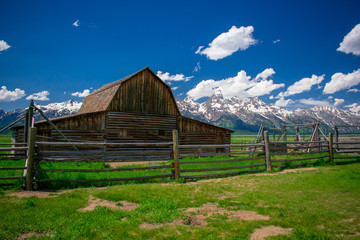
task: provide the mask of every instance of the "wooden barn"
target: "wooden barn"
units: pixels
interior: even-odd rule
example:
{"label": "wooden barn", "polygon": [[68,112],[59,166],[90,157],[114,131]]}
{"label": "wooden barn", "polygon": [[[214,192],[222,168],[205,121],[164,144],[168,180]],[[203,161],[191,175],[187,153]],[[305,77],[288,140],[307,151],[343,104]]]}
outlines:
{"label": "wooden barn", "polygon": [[[172,141],[172,130],[179,129],[179,142],[186,145],[197,144],[230,144],[232,130],[219,127],[181,116],[181,115],[170,87],[148,68],[146,68],[138,72],[127,77],[109,84],[105,85],[88,96],[84,100],[81,108],[77,114],[50,119],[63,133],[70,141],[78,142],[81,141],[122,143],[120,142],[161,142]],[[37,140],[44,141],[64,141],[63,137],[45,120],[34,123],[38,129]],[[16,141],[22,143],[24,132],[24,128],[20,126],[14,128]]]}

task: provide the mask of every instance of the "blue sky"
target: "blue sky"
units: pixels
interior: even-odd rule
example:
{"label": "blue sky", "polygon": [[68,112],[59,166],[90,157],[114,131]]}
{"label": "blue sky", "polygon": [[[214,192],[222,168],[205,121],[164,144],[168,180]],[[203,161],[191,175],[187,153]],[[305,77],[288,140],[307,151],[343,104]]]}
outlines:
{"label": "blue sky", "polygon": [[219,88],[226,97],[250,98],[257,96],[266,102],[292,109],[316,106],[334,106],[359,112],[360,106],[360,1],[194,1],[35,1],[14,1],[1,1],[0,20],[0,107],[7,111],[26,106],[31,98],[41,105],[69,100],[83,101],[84,96],[105,84],[118,80],[148,66],[172,87],[175,97],[183,98],[189,95],[201,102]]}

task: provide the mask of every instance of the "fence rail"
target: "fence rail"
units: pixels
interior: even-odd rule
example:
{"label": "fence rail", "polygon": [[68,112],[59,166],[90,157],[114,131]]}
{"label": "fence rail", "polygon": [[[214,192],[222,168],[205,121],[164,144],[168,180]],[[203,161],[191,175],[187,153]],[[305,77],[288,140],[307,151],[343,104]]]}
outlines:
{"label": "fence rail", "polygon": [[[26,144],[20,143],[22,144],[16,143],[0,143],[0,161],[7,164],[0,167],[1,174],[0,181],[0,186],[11,186],[17,183],[11,180],[23,180],[26,176],[23,175],[23,171],[27,168],[22,160],[27,157],[26,153],[29,147],[23,146]],[[21,166],[15,166],[17,165],[23,165]]]}
{"label": "fence rail", "polygon": [[[133,143],[67,142],[35,142],[36,127],[29,130],[29,145],[10,143],[0,144],[0,160],[11,162],[14,165],[1,165],[0,186],[8,186],[17,181],[25,181],[27,190],[31,190],[34,182],[38,184],[67,183],[89,183],[131,181],[146,180],[195,179],[230,176],[248,173],[269,171],[273,168],[279,168],[305,166],[324,161],[330,161],[336,163],[343,163],[350,160],[360,161],[360,142],[343,142],[339,141],[333,142],[332,134],[329,135],[329,141],[301,142],[269,142],[268,132],[264,132],[264,143],[234,144],[190,145],[179,145],[178,134],[174,129],[173,136],[173,142]],[[205,156],[212,158],[201,158]]]}

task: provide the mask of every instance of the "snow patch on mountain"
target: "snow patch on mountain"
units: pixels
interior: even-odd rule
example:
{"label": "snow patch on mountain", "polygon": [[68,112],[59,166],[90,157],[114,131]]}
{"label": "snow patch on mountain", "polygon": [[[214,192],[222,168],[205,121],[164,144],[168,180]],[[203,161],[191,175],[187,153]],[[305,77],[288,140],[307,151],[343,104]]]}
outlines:
{"label": "snow patch on mountain", "polygon": [[69,100],[64,102],[58,103],[51,103],[47,105],[43,106],[36,104],[37,107],[45,113],[49,117],[57,117],[67,115],[76,114],[79,110],[82,104],[82,102],[78,102],[73,100]]}
{"label": "snow patch on mountain", "polygon": [[[38,104],[35,104],[35,106],[42,110],[47,117],[50,118],[58,117],[68,115],[76,114],[80,108],[82,104],[83,103],[71,100],[69,100],[64,102],[58,103],[51,103],[47,105],[43,106]],[[20,118],[25,115],[26,108],[22,109],[18,109],[4,113],[4,112],[0,110],[0,128],[6,127],[6,126]],[[42,116],[37,112],[36,111],[34,115],[35,121],[42,120],[43,120]]]}
{"label": "snow patch on mountain", "polygon": [[220,91],[216,91],[208,100],[202,103],[195,102],[192,98],[188,96],[183,100],[177,98],[177,103],[180,111],[185,116],[205,121],[212,124],[235,129],[255,129],[259,127],[261,123],[270,128],[274,126],[280,127],[284,124],[309,123],[319,121],[324,127],[329,129],[337,125],[360,125],[360,116],[351,112],[334,107],[324,106],[305,109],[298,109],[291,111],[272,104],[268,104],[262,101],[258,96],[251,99],[242,99],[235,97],[225,99]]}

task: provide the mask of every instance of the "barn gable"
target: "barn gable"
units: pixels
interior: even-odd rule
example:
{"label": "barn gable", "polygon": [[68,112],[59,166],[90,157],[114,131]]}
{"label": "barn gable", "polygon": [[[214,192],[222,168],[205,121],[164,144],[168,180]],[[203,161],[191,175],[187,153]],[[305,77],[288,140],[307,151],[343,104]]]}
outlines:
{"label": "barn gable", "polygon": [[95,91],[84,99],[83,104],[78,113],[87,113],[97,111],[123,112],[134,113],[139,113],[163,115],[175,115],[179,116],[181,115],[170,87],[163,82],[160,78],[147,67],[140,71],[125,78],[106,85]]}

